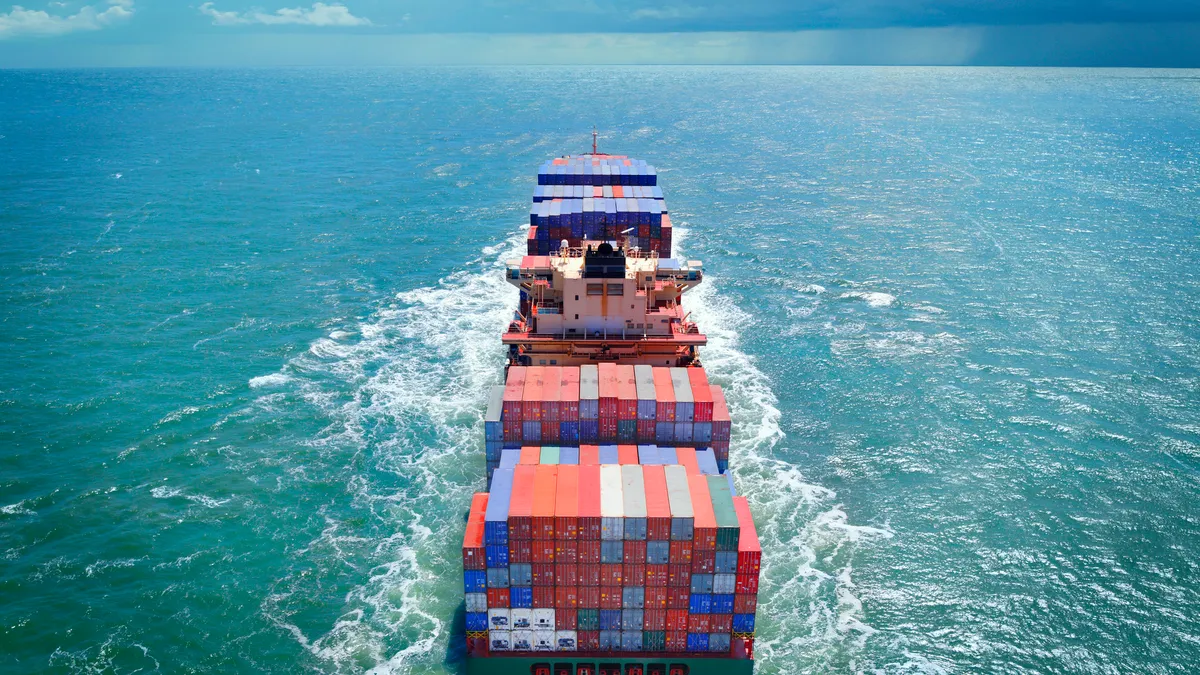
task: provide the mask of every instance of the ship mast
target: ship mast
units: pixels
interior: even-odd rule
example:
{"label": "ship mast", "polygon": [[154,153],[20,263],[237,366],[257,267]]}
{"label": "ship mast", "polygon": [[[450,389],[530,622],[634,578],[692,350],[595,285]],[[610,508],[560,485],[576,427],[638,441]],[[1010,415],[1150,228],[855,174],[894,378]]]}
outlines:
{"label": "ship mast", "polygon": [[593,132],[593,147],[592,154],[594,155],[598,154],[597,151],[597,131],[594,125]]}

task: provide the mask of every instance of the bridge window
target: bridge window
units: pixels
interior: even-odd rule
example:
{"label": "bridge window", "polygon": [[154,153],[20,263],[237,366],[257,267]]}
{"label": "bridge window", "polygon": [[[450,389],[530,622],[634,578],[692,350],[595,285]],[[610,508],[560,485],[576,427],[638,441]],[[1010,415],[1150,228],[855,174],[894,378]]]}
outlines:
{"label": "bridge window", "polygon": [[586,290],[588,296],[599,296],[604,294],[604,284],[598,283],[588,283]]}
{"label": "bridge window", "polygon": [[624,284],[608,284],[607,289],[608,295],[619,296],[623,295]]}

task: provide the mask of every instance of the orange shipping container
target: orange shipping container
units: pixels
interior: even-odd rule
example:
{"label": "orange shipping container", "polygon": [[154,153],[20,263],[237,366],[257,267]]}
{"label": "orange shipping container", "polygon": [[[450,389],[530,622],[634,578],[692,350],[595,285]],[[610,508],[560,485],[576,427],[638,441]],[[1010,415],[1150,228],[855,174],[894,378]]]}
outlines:
{"label": "orange shipping container", "polygon": [[[555,512],[558,465],[538,465],[535,470],[535,476],[533,492],[532,521],[532,538],[537,539],[553,540],[555,536]],[[535,557],[537,551],[535,546]]]}
{"label": "orange shipping container", "polygon": [[717,525],[714,511],[712,506],[707,477],[702,475],[689,475],[688,480],[694,515],[694,546],[697,551],[706,550],[715,550]]}

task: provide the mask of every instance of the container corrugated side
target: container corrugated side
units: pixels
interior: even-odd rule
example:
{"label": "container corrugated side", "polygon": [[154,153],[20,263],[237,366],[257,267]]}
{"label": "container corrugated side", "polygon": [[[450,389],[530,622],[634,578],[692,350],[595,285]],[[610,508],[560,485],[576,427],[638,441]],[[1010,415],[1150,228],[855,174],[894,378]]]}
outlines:
{"label": "container corrugated side", "polygon": [[620,466],[613,464],[602,464],[600,468],[601,506],[601,539],[611,541],[618,541],[623,539],[624,531],[624,507]]}
{"label": "container corrugated side", "polygon": [[508,525],[510,502],[514,480],[514,469],[497,469],[493,475],[488,507],[485,513],[485,544],[490,545],[507,545],[509,529]]}
{"label": "container corrugated side", "polygon": [[558,467],[554,465],[540,465],[536,467],[533,491],[532,520],[532,538],[555,540],[555,505]]}
{"label": "container corrugated side", "polygon": [[[644,479],[641,465],[634,463],[621,466],[623,500],[625,521],[624,526],[624,539],[629,540],[646,540],[647,514]],[[642,558],[644,563],[644,552]]]}
{"label": "container corrugated side", "polygon": [[[523,464],[513,470],[513,477],[508,515],[509,535],[511,539],[532,539],[532,519],[534,478],[536,466]],[[493,488],[496,483],[493,478]]]}

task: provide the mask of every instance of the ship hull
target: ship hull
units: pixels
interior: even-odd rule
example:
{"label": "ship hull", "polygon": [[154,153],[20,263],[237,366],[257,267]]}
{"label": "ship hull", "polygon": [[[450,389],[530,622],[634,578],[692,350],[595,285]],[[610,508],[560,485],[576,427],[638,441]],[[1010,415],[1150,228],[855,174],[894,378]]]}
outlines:
{"label": "ship hull", "polygon": [[[564,672],[570,675],[576,675],[578,666],[590,665],[593,675],[601,672],[600,667],[606,667],[604,672],[610,672],[607,667],[619,666],[619,673],[629,673],[628,666],[641,666],[641,673],[648,675],[653,672],[669,673],[667,668],[677,665],[684,665],[686,675],[752,675],[754,661],[745,659],[691,657],[680,654],[663,658],[651,657],[614,656],[584,657],[572,655],[546,654],[542,656],[518,657],[503,656],[471,657],[467,659],[467,675],[535,675],[537,665],[548,667],[550,675],[559,675]],[[650,671],[651,665],[665,669]]]}

